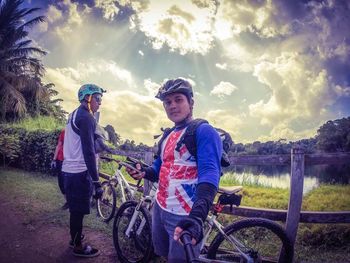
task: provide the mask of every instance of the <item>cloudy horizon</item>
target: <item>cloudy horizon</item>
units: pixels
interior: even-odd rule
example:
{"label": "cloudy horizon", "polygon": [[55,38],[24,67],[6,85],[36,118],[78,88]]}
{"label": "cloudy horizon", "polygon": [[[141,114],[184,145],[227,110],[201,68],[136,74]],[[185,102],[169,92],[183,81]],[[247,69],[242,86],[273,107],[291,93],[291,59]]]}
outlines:
{"label": "cloudy horizon", "polygon": [[122,138],[153,145],[153,135],[160,133],[160,127],[171,127],[160,101],[154,98],[158,87],[167,79],[181,77],[191,80],[195,93],[194,117],[207,119],[214,126],[223,128],[231,134],[235,142],[247,142],[285,139],[292,141],[315,136],[318,128],[327,121],[350,116],[350,29],[350,2],[345,0],[297,1],[247,0],[243,1],[217,0],[147,1],[135,0],[92,0],[86,1],[64,0],[60,1],[26,0],[25,6],[42,8],[36,15],[46,15],[46,22],[39,24],[30,31],[34,44],[49,52],[42,60],[47,71],[43,79],[45,83],[54,83],[64,110],[69,112],[78,106],[77,91],[83,83],[95,83],[108,91],[103,97],[100,123],[104,126],[110,123]]}

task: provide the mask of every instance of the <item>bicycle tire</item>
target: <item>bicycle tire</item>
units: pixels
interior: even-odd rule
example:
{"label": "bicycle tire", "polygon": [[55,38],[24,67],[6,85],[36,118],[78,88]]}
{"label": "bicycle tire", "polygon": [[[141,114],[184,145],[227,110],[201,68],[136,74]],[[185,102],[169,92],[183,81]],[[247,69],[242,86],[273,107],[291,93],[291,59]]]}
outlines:
{"label": "bicycle tire", "polygon": [[103,194],[102,194],[101,198],[97,199],[97,203],[96,206],[98,215],[102,218],[103,221],[108,223],[113,217],[115,213],[116,207],[116,194],[115,190],[113,186],[110,182],[106,181],[102,183]]}
{"label": "bicycle tire", "polygon": [[[255,262],[275,262],[292,263],[294,251],[293,247],[283,228],[275,222],[264,218],[250,218],[246,219],[240,220],[224,228],[224,234],[232,236],[239,240],[243,244],[247,254],[248,254],[249,249],[253,249],[256,256]],[[226,240],[223,235],[219,232],[215,237],[209,247],[207,257],[210,259],[218,259],[227,260],[230,262],[244,262],[235,246]],[[282,247],[284,252],[284,257],[279,262],[279,255]],[[258,250],[258,245],[261,245],[260,250]],[[258,239],[262,239],[262,245]]]}
{"label": "bicycle tire", "polygon": [[[117,212],[114,220],[113,229],[113,241],[117,254],[119,260],[124,263],[144,263],[148,262],[151,258],[153,253],[153,249],[151,231],[151,219],[149,211],[142,207],[140,208],[139,213],[131,232],[129,237],[126,236],[125,233],[132,216],[138,203],[135,201],[128,201],[121,205]],[[137,233],[139,227],[143,219],[145,220],[141,233]]]}

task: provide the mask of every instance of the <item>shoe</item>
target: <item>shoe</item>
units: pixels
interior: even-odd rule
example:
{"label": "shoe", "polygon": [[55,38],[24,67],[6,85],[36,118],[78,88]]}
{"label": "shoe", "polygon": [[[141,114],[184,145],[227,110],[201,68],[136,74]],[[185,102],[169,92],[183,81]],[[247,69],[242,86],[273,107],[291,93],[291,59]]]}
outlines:
{"label": "shoe", "polygon": [[85,258],[95,257],[99,255],[100,253],[101,252],[97,249],[90,247],[92,246],[87,245],[82,249],[76,249],[76,247],[73,251],[73,255],[79,257],[87,257]]}
{"label": "shoe", "polygon": [[69,206],[67,202],[61,207],[62,210],[66,210],[70,207]]}
{"label": "shoe", "polygon": [[[70,248],[74,248],[74,244],[73,240],[70,240],[69,245]],[[85,237],[85,236],[83,233],[81,236],[81,241],[83,241]]]}

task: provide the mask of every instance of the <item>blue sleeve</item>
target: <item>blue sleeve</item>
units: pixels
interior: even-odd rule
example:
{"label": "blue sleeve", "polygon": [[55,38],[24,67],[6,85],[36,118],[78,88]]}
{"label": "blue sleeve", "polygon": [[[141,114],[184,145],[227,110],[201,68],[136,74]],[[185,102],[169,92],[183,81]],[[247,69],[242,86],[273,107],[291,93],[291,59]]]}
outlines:
{"label": "blue sleeve", "polygon": [[159,173],[162,161],[161,160],[159,156],[152,164],[152,166],[145,168],[145,179],[146,179],[152,182],[158,182],[159,178]]}
{"label": "blue sleeve", "polygon": [[80,137],[82,146],[82,150],[84,158],[85,163],[87,167],[89,173],[93,181],[98,181],[99,176],[98,175],[96,160],[95,151],[94,139],[94,135],[96,127],[96,123],[92,116],[90,116],[81,110],[77,112],[77,120],[76,124],[79,129],[80,133]]}
{"label": "blue sleeve", "polygon": [[222,142],[219,135],[215,129],[211,125],[207,124],[202,124],[197,128],[196,133],[197,155],[198,180],[198,184],[203,183],[209,183],[213,185],[218,189],[221,172]]}
{"label": "blue sleeve", "polygon": [[160,168],[162,163],[161,159],[162,158],[158,157],[153,161],[152,166],[152,167],[159,178],[159,176]]}

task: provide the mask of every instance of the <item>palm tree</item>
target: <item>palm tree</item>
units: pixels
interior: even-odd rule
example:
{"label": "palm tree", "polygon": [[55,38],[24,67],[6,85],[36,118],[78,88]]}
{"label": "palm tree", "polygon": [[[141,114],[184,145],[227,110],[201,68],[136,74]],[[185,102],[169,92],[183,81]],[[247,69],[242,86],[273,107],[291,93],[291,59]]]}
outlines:
{"label": "palm tree", "polygon": [[24,0],[0,0],[0,107],[2,120],[5,120],[7,114],[15,118],[24,116],[27,111],[26,100],[23,91],[31,87],[31,89],[38,89],[36,94],[41,94],[40,87],[41,83],[40,78],[43,76],[44,68],[40,60],[33,56],[37,55],[41,56],[47,53],[41,49],[32,45],[32,41],[28,37],[28,33],[27,29],[36,24],[44,21],[45,16],[37,16],[26,21],[26,17],[39,10],[39,8],[21,8],[20,6]]}

